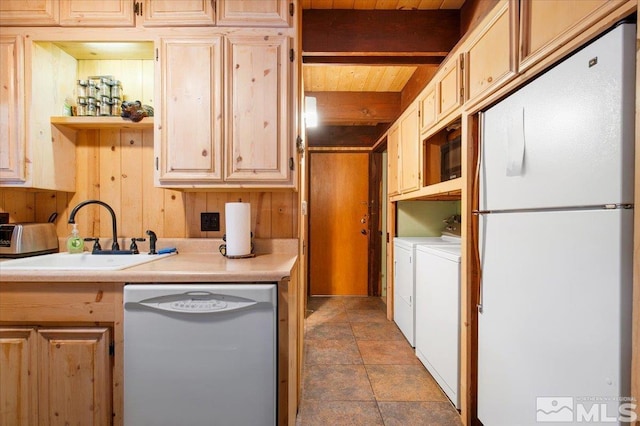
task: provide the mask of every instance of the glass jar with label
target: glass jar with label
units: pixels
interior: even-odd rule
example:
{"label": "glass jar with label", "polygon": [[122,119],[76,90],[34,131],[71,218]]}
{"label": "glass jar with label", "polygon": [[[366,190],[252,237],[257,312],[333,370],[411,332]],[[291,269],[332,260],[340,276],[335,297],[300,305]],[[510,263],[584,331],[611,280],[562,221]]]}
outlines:
{"label": "glass jar with label", "polygon": [[122,86],[121,81],[117,80],[113,80],[112,82],[111,91],[111,97],[114,98],[122,99]]}
{"label": "glass jar with label", "polygon": [[78,97],[77,100],[77,108],[76,110],[77,116],[86,116],[87,114],[87,98],[85,97]]}
{"label": "glass jar with label", "polygon": [[87,90],[87,98],[96,98],[98,94],[97,92],[97,88],[96,83],[93,79],[88,81]]}
{"label": "glass jar with label", "polygon": [[111,115],[114,116],[120,116],[122,111],[121,106],[121,102],[120,104],[119,100],[114,98],[111,107]]}
{"label": "glass jar with label", "polygon": [[110,114],[110,105],[99,100],[97,102],[97,115],[100,116],[109,116]]}
{"label": "glass jar with label", "polygon": [[98,86],[98,95],[102,97],[111,97],[111,80],[108,78],[104,78],[104,77],[100,79]]}
{"label": "glass jar with label", "polygon": [[77,96],[80,97],[86,98],[87,96],[88,80],[77,80]]}
{"label": "glass jar with label", "polygon": [[96,116],[97,114],[97,102],[95,98],[87,98],[87,116]]}

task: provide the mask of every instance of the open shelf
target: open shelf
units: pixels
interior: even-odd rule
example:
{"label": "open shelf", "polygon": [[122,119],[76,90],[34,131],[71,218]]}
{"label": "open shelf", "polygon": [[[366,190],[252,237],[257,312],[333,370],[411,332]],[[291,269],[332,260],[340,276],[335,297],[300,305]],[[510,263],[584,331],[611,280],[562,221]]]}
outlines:
{"label": "open shelf", "polygon": [[451,200],[460,200],[462,191],[462,177],[422,187],[421,189],[403,194],[390,197],[390,202],[413,200],[436,200],[440,201]]}
{"label": "open shelf", "polygon": [[76,130],[85,129],[104,129],[108,128],[115,129],[152,129],[154,122],[153,117],[146,117],[137,123],[130,120],[124,119],[118,116],[101,116],[97,117],[87,116],[76,117],[64,116],[55,116],[51,118],[51,124],[58,126],[63,126],[67,128]]}

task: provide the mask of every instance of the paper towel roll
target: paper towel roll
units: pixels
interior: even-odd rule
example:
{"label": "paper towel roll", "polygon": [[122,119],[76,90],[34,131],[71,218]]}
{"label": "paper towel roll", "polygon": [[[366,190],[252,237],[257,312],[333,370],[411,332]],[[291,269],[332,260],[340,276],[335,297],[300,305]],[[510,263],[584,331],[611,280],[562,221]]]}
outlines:
{"label": "paper towel roll", "polygon": [[251,254],[251,212],[249,203],[234,202],[225,204],[226,244],[226,256],[242,256]]}

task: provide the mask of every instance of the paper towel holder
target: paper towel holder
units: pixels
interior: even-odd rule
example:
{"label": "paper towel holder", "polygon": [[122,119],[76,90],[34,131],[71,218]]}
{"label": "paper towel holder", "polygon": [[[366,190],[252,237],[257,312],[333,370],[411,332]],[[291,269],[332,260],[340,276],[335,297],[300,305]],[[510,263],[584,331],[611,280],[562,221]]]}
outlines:
{"label": "paper towel holder", "polygon": [[[255,257],[254,249],[253,236],[253,232],[250,233],[251,243],[251,253],[243,255],[227,255],[226,250],[226,244],[223,244],[219,246],[219,250],[222,255],[230,259],[234,259],[251,258]],[[222,239],[225,243],[226,241],[226,234],[224,234]]]}

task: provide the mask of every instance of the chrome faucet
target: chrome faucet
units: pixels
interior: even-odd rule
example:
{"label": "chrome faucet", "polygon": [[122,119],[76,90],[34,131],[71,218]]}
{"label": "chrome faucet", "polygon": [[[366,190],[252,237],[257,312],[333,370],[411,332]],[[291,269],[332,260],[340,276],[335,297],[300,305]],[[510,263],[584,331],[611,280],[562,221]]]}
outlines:
{"label": "chrome faucet", "polygon": [[116,217],[114,212],[112,208],[107,204],[99,200],[87,200],[80,203],[72,209],[68,221],[69,224],[75,224],[75,217],[78,211],[79,210],[86,205],[91,204],[97,204],[102,206],[106,208],[109,212],[111,216],[112,222],[113,239],[112,246],[112,250],[119,250],[119,245],[117,241],[117,228]]}

